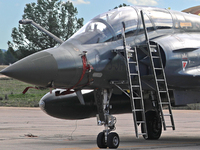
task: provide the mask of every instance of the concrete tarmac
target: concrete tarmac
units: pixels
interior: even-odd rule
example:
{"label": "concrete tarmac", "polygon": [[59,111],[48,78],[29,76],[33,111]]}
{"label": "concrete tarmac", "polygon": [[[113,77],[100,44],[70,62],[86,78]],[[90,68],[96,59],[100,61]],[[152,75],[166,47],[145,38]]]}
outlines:
{"label": "concrete tarmac", "polygon": [[[97,134],[103,130],[103,126],[97,126],[96,119],[97,118],[93,118],[81,120],[64,120],[53,118],[49,116],[44,113],[38,108],[12,108],[0,107],[0,150],[69,150],[94,150],[98,149],[96,142],[96,138]],[[141,137],[138,139],[135,138],[134,128],[132,116],[131,114],[116,115],[117,119],[116,130],[120,137],[120,141],[119,150],[151,149],[156,149],[163,150],[168,149],[189,150],[200,149],[200,110],[173,110],[174,118],[176,126],[176,130],[174,131],[168,128],[167,131],[163,131],[161,139],[155,141],[151,140],[145,140]]]}

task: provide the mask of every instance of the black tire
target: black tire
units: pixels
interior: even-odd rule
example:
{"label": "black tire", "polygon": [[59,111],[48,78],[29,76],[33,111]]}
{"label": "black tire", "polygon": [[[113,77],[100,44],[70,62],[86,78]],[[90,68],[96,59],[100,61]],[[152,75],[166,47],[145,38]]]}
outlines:
{"label": "black tire", "polygon": [[110,133],[108,136],[107,142],[107,146],[111,149],[115,149],[118,148],[120,141],[119,137],[117,133],[113,132],[114,133]]}
{"label": "black tire", "polygon": [[[146,121],[147,127],[148,138],[145,137],[147,136],[142,136],[147,140],[156,140],[160,138],[162,131],[162,124],[161,119],[159,115],[156,111],[149,111],[145,113],[146,117]],[[141,127],[142,131],[143,133],[144,131],[144,125],[143,123]]]}
{"label": "black tire", "polygon": [[105,142],[105,133],[104,132],[100,132],[97,137],[97,146],[100,148],[107,148],[107,146]]}

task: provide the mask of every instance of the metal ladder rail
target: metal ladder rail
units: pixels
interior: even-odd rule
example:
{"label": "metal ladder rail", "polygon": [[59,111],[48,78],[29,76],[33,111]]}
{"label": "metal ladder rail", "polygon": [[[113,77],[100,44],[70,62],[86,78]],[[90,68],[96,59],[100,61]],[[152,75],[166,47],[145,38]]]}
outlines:
{"label": "metal ladder rail", "polygon": [[[172,127],[174,131],[175,128],[171,108],[171,106],[169,96],[165,74],[162,63],[161,55],[160,54],[159,48],[157,45],[157,50],[159,51],[158,54],[160,55],[156,56],[152,56],[151,46],[149,40],[147,33],[147,30],[145,25],[143,12],[141,9],[141,13],[142,21],[144,29],[146,41],[148,51],[151,62],[151,66],[153,71],[155,83],[156,84],[156,88],[157,96],[159,100],[159,104],[161,116],[162,121],[164,129],[165,131],[166,129],[165,119],[164,117],[162,105],[166,103],[162,102],[161,97],[162,99],[161,94],[161,92],[159,88],[158,83],[159,81],[163,81],[166,88],[166,90],[168,102],[167,105],[168,103],[169,114],[170,112],[169,117],[170,115],[172,125],[169,127]],[[162,70],[163,78],[165,79],[158,79],[156,73],[155,69],[159,69]],[[153,59],[159,58],[160,62],[161,68],[155,68]]]}
{"label": "metal ladder rail", "polygon": [[[156,79],[159,92],[159,96],[161,97],[159,102],[161,109],[163,105],[167,105],[169,112],[169,114],[164,114],[162,110],[162,115],[161,117],[169,116],[171,121],[171,125],[169,126],[167,126],[165,123],[164,129],[165,131],[167,127],[171,127],[173,128],[171,129],[175,130],[175,126],[172,112],[171,107],[169,92],[166,79],[165,73],[162,60],[161,56],[160,49],[159,45],[156,45],[157,51],[158,52],[154,52],[158,54],[156,55],[160,57],[158,58],[160,63],[158,64],[160,65],[159,68],[158,68],[154,66],[154,71],[159,70],[161,71],[161,74],[162,78],[156,76]],[[162,102],[162,98],[161,94],[164,94],[167,99],[167,102],[163,101]],[[164,85],[164,89],[160,89],[159,84],[159,82],[160,82]],[[151,55],[153,56],[154,51],[151,51]],[[164,80],[162,81],[158,81],[160,80],[158,79]]]}
{"label": "metal ladder rail", "polygon": [[[141,109],[140,111],[142,115],[141,126],[143,125],[143,129],[145,130],[141,131],[141,135],[145,136],[145,138],[148,138],[147,126],[146,121],[145,110],[144,105],[144,101],[143,97],[142,88],[141,79],[140,70],[137,52],[137,48],[135,46],[134,50],[134,54],[136,55],[134,55],[136,63],[137,68],[136,72],[137,70],[138,84],[139,92],[139,96],[141,97],[140,101],[140,105]],[[129,65],[130,67],[130,63],[131,63],[129,60]],[[135,86],[132,84],[133,87],[132,88]]]}
{"label": "metal ladder rail", "polygon": [[[173,117],[171,109],[170,99],[168,90],[167,83],[164,70],[162,63],[162,59],[160,54],[160,50],[158,45],[156,45],[156,52],[155,52],[151,50],[150,52],[150,56],[152,64],[153,72],[155,80],[157,93],[158,97],[160,110],[163,126],[164,130],[166,130],[166,127],[172,127],[173,131],[175,129],[174,124]],[[165,116],[170,116],[171,121],[171,125],[170,126],[166,126],[165,120]],[[168,106],[169,114],[164,114],[163,111],[163,105],[167,105]],[[156,59],[160,60],[159,61],[159,67],[154,65]],[[167,102],[163,101],[163,97],[164,95],[167,99]],[[161,71],[161,74],[159,74],[159,78],[156,72],[157,71]],[[160,84],[164,85],[165,86],[161,88]],[[155,45],[150,45],[150,49],[152,46],[155,47],[153,46]],[[158,55],[153,55],[153,53],[157,54]]]}
{"label": "metal ladder rail", "polygon": [[[130,91],[130,98],[132,110],[134,122],[136,136],[138,139],[140,134],[141,135],[148,137],[146,123],[145,113],[144,106],[142,90],[140,76],[138,60],[137,55],[137,51],[132,50],[127,50],[126,46],[126,42],[124,30],[122,32],[123,39],[124,53],[124,54],[126,65],[127,63],[126,68],[127,74],[128,84]],[[135,63],[138,68],[137,71],[138,69],[137,73],[131,73],[130,66],[131,63]],[[144,124],[144,131],[143,133],[139,133],[138,128],[138,123],[142,124],[140,125]],[[132,79],[131,78],[135,76],[139,77],[138,78],[139,83],[135,85],[132,83]],[[135,105],[135,101],[137,100],[140,100],[140,104],[142,108],[138,109],[136,109]],[[139,94],[140,95],[136,96],[133,95],[134,91],[133,89],[136,87],[140,88],[139,89]],[[141,112],[142,114],[142,120],[138,121],[137,117],[136,112]],[[135,56],[135,61],[129,61],[128,54],[131,53],[132,53],[132,56]],[[136,48],[134,49],[136,50]]]}

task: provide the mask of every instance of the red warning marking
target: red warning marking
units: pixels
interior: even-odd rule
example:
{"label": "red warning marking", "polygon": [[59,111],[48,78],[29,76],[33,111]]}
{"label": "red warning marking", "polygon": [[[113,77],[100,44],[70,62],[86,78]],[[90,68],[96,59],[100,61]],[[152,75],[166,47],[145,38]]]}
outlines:
{"label": "red warning marking", "polygon": [[182,66],[184,71],[187,65],[188,61],[182,61]]}

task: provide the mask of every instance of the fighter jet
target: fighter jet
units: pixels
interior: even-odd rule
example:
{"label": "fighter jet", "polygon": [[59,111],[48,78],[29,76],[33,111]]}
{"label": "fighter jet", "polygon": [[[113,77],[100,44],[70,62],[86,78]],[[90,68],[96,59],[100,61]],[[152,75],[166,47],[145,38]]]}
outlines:
{"label": "fighter jet", "polygon": [[[200,16],[171,10],[152,7],[128,6],[106,12],[95,17],[83,26],[81,29],[65,42],[49,32],[31,20],[21,20],[20,23],[25,24],[31,24],[55,39],[61,45],[38,52],[27,57],[2,70],[1,74],[32,84],[38,87],[47,87],[51,89],[50,92],[43,96],[39,103],[42,110],[51,116],[63,119],[83,119],[93,117],[97,117],[97,125],[104,125],[104,130],[97,135],[97,144],[99,148],[118,148],[120,141],[118,134],[114,132],[116,125],[116,118],[112,114],[132,113],[135,133],[138,139],[141,135],[146,139],[151,139],[155,140],[160,138],[162,129],[170,128],[175,130],[175,126],[171,106],[177,106],[200,102],[199,98],[200,78]],[[167,112],[162,110],[166,108]]]}

